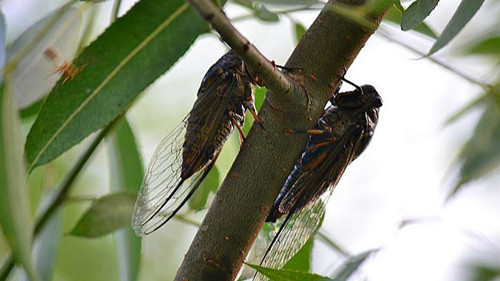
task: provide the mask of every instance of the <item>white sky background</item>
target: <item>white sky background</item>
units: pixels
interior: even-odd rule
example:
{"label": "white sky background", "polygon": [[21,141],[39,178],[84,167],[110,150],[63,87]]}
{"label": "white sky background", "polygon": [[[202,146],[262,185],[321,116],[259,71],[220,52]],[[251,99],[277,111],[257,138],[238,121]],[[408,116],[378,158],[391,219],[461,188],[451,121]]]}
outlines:
{"label": "white sky background", "polygon": [[[457,152],[470,135],[481,111],[476,110],[450,126],[444,126],[446,119],[480,94],[480,89],[437,65],[375,34],[371,38],[345,76],[358,84],[374,84],[384,101],[377,129],[371,144],[364,154],[349,167],[330,200],[325,221],[323,226],[335,241],[354,254],[373,248],[383,247],[382,251],[369,260],[353,280],[390,281],[395,280],[458,281],[467,279],[466,262],[472,258],[490,257],[500,263],[500,213],[498,175],[469,185],[447,204],[443,201],[452,181],[450,171]],[[157,144],[189,111],[204,73],[227,50],[215,36],[206,35],[199,38],[186,55],[165,75],[146,91],[136,103],[129,115],[147,164]],[[176,222],[172,222],[145,239],[144,249],[143,280],[169,279],[175,272],[195,232],[194,228]],[[237,28],[269,58],[284,65],[294,46],[292,25],[284,16],[279,23],[270,24],[249,20],[236,23]],[[479,79],[491,79],[491,66],[483,60],[471,59],[460,61],[448,58],[449,47],[437,53],[445,61]],[[461,46],[485,27],[483,20],[492,18],[491,1],[486,1],[480,12],[452,44]],[[336,253],[316,246],[314,271],[325,274],[331,273],[342,261]],[[441,31],[453,12],[459,1],[442,1],[429,19],[430,25]],[[316,16],[317,12],[295,13],[294,18],[308,26]],[[222,155],[217,164],[223,171],[230,167],[232,158]],[[230,17],[245,14],[246,11],[229,4],[227,13]],[[90,172],[93,177],[107,178],[98,164]],[[423,40],[416,40],[415,46],[425,51],[431,46]],[[422,221],[400,229],[401,222],[408,219]],[[165,257],[173,261],[172,272],[165,272]],[[224,150],[238,150],[234,136]],[[5,0],[2,6],[14,9],[13,0]],[[8,21],[15,21],[16,13],[6,14]],[[389,28],[397,37],[403,34],[397,29]],[[25,14],[28,5],[18,9]],[[202,220],[202,213],[196,218]]]}

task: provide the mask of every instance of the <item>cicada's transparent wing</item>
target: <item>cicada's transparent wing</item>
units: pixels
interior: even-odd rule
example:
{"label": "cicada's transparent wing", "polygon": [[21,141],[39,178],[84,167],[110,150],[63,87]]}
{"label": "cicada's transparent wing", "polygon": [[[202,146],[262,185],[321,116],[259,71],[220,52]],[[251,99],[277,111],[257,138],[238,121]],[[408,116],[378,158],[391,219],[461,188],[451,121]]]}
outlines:
{"label": "cicada's transparent wing", "polygon": [[[316,230],[324,214],[327,201],[348,165],[352,162],[356,155],[355,153],[360,145],[363,130],[357,127],[353,127],[346,131],[344,135],[339,138],[334,138],[324,146],[319,146],[321,149],[319,154],[313,150],[306,150],[323,160],[313,168],[305,171],[297,180],[284,197],[281,204],[288,214],[272,242],[262,261],[261,265],[265,267],[276,268],[281,268],[298,252]],[[258,273],[254,280],[267,280],[267,278]],[[316,146],[312,142],[311,147]]]}
{"label": "cicada's transparent wing", "polygon": [[[330,195],[330,191],[315,202],[305,207],[301,212],[290,215],[287,216],[271,244],[261,263],[261,266],[273,268],[282,268],[304,245],[308,241],[312,234],[316,232],[325,213],[325,207]],[[259,281],[268,280],[268,278],[258,272],[252,280]]]}
{"label": "cicada's transparent wing", "polygon": [[205,173],[205,169],[201,169],[195,173],[187,180],[181,182],[182,152],[187,120],[187,116],[178,126],[163,139],[156,149],[147,170],[141,186],[135,206],[132,221],[132,226],[137,234],[142,236],[151,233],[165,223],[177,212],[197,186],[199,185]]}

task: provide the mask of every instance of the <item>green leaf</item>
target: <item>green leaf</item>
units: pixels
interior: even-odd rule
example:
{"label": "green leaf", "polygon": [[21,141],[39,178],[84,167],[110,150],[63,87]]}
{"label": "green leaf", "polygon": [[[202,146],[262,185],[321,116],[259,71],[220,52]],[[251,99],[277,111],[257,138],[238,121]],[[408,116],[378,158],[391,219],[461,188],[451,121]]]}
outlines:
{"label": "green leaf", "polygon": [[80,219],[70,234],[76,236],[91,238],[99,237],[111,233],[120,228],[127,226],[129,226],[136,198],[136,194],[129,192],[116,192],[100,198],[90,207]]}
{"label": "green leaf", "polygon": [[489,56],[500,57],[500,36],[496,35],[497,36],[491,36],[475,42],[475,44],[469,47],[466,51],[467,54]]}
{"label": "green leaf", "polygon": [[219,186],[220,181],[219,180],[219,171],[215,165],[211,170],[207,176],[202,182],[195,192],[191,197],[188,202],[190,208],[196,210],[204,209],[207,205],[208,196],[212,193],[216,192]]}
{"label": "green leaf", "polygon": [[496,268],[490,265],[480,264],[475,264],[467,267],[471,268],[468,270],[471,272],[470,277],[468,280],[473,281],[491,281],[498,280],[498,277],[500,277],[500,267],[497,266]]}
{"label": "green leaf", "polygon": [[[134,134],[126,118],[122,118],[110,133],[108,138],[110,147],[109,159],[111,174],[111,188],[116,191],[121,190],[126,190],[137,193],[140,187],[144,172],[142,161],[138,149]],[[121,276],[120,280],[131,281],[137,280],[139,274],[141,254],[141,239],[137,237],[131,228],[127,227],[114,233],[118,252],[116,253]]]}
{"label": "green leaf", "polygon": [[24,161],[22,149],[22,142],[19,119],[16,106],[10,91],[9,84],[10,77],[6,74],[5,80],[7,84],[0,85],[0,225],[10,245],[17,262],[23,265],[32,280],[37,280],[31,261],[31,250],[33,226],[29,213],[30,206],[25,182],[26,178]]}
{"label": "green leaf", "polygon": [[279,20],[279,16],[276,14],[270,11],[263,5],[259,5],[259,7],[258,8],[254,10],[254,15],[259,19],[263,21],[270,22],[278,22]]}
{"label": "green leaf", "polygon": [[395,0],[367,0],[363,5],[363,9],[367,11],[368,14],[375,15],[379,15],[384,12],[392,6],[394,5]]}
{"label": "green leaf", "polygon": [[[26,185],[26,171],[24,161],[22,146],[21,126],[17,110],[17,106],[13,98],[11,90],[11,83],[12,75],[11,71],[3,72],[2,70],[0,78],[0,228],[5,236],[11,248],[15,260],[24,267],[25,271],[32,281],[38,280],[31,261],[31,250],[32,242],[33,224],[29,215],[30,211],[28,192]],[[5,70],[5,57],[6,27],[3,13],[0,10],[0,68]],[[10,271],[7,267],[2,267],[2,275],[5,269]],[[11,259],[7,258],[5,266]]]}
{"label": "green leaf", "polygon": [[254,93],[255,105],[257,111],[260,110],[261,107],[263,103],[267,92],[267,88],[263,87],[258,87],[257,85],[254,89]]}
{"label": "green leaf", "polygon": [[312,236],[295,255],[285,264],[283,268],[285,269],[296,270],[305,272],[309,272],[311,269],[312,251],[314,243],[314,240]]}
{"label": "green leaf", "polygon": [[110,133],[108,137],[110,148],[110,152],[109,157],[110,161],[112,190],[127,190],[136,193],[138,192],[144,175],[144,169],[143,164],[137,145],[134,133],[128,122],[127,118],[124,118],[119,121]]}
{"label": "green leaf", "polygon": [[285,269],[276,269],[264,267],[253,264],[247,264],[258,271],[262,274],[274,281],[334,281],[327,277],[316,274],[305,272],[293,270]]}
{"label": "green leaf", "polygon": [[462,149],[459,155],[460,169],[460,174],[457,183],[449,196],[453,196],[463,185],[475,179],[485,176],[500,165],[500,104],[495,96],[491,95],[485,101],[486,108],[477,125],[474,132]]}
{"label": "green leaf", "polygon": [[[33,249],[33,254],[36,272],[39,274],[41,280],[46,281],[53,280],[53,276],[54,266],[61,236],[62,226],[62,217],[60,212],[58,212],[53,216],[51,217],[46,225],[42,228],[35,241]],[[23,280],[29,280],[27,275],[23,275]]]}
{"label": "green leaf", "polygon": [[[262,105],[267,92],[267,89],[264,87],[260,87],[256,86],[255,88],[254,86],[254,93],[255,105],[257,112],[259,111]],[[250,129],[252,127],[254,122],[253,117],[248,111],[245,116],[245,121],[242,130],[245,136],[247,136]],[[240,143],[238,144],[238,150],[239,148]]]}
{"label": "green leaf", "polygon": [[[398,25],[401,25],[402,17],[402,13],[400,9],[404,9],[402,7],[398,8],[394,6],[389,9],[389,13],[387,15],[384,20],[387,21],[392,22]],[[421,23],[414,28],[412,30],[426,36],[433,38],[437,38],[437,36],[433,30],[424,22]]]}
{"label": "green leaf", "polygon": [[39,112],[43,103],[43,100],[41,100],[27,107],[20,110],[20,116],[23,121],[27,119],[34,118]]}
{"label": "green leaf", "polygon": [[295,22],[297,23],[294,23],[294,29],[295,39],[296,43],[298,43],[307,30],[303,24]]}
{"label": "green leaf", "polygon": [[[5,67],[6,57],[6,52],[5,48],[6,44],[6,27],[4,18],[3,13],[0,12],[0,67],[3,68]],[[0,82],[1,83],[3,83],[3,77],[2,77],[1,77]],[[2,76],[4,76],[3,75],[3,71],[1,75]]]}
{"label": "green leaf", "polygon": [[485,0],[462,0],[459,6],[443,31],[429,51],[428,56],[436,52],[449,43],[462,29],[472,18],[482,5]]}
{"label": "green leaf", "polygon": [[322,2],[318,0],[251,0],[249,1],[260,3],[265,3],[275,5],[305,5],[322,4]]}
{"label": "green leaf", "polygon": [[86,66],[74,79],[56,85],[45,102],[28,136],[26,143],[26,154],[30,169],[40,165],[49,162],[81,141],[90,134],[107,125],[129,108],[134,99],[156,79],[167,70],[183,55],[199,34],[205,31],[208,25],[183,0],[144,0],[139,2],[125,15],[117,20],[74,61],[75,66]]}
{"label": "green leaf", "polygon": [[422,23],[425,18],[429,15],[436,6],[440,0],[417,0],[412,3],[402,15],[401,25],[401,29],[405,31],[412,29]]}
{"label": "green leaf", "polygon": [[334,281],[346,281],[364,262],[370,255],[378,251],[378,249],[373,249],[375,250],[369,250],[361,253],[357,255],[351,257],[338,269],[334,275],[333,280]]}
{"label": "green leaf", "polygon": [[253,6],[251,1],[243,0],[232,0],[231,2],[241,6],[245,8],[252,9],[253,11]]}

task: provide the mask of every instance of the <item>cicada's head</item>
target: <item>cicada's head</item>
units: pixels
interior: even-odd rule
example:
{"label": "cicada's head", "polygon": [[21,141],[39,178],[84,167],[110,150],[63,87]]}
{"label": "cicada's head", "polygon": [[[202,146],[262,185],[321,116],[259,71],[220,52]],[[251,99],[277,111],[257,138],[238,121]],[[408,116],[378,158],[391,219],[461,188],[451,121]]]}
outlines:
{"label": "cicada's head", "polygon": [[381,107],[383,103],[382,99],[376,90],[372,85],[363,85],[359,87],[352,91],[342,92],[336,94],[333,100],[334,105],[338,107],[343,108],[362,109],[367,110],[373,108],[377,108]]}

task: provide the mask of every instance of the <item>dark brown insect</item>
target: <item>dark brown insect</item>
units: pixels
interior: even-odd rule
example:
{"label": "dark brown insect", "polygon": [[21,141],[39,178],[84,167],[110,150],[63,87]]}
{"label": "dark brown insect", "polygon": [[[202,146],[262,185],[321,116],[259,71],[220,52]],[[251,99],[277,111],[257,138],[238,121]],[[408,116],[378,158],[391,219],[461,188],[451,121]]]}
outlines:
{"label": "dark brown insect", "polygon": [[260,122],[255,109],[251,85],[255,80],[240,58],[232,50],[218,60],[208,71],[205,75],[198,91],[197,98],[192,109],[186,118],[170,133],[163,140],[156,149],[142,184],[135,207],[132,226],[138,235],[148,234],[159,228],[175,215],[195,191],[215,163],[223,145],[236,126],[243,140],[243,134],[240,128],[243,124],[246,110],[251,112],[256,121]]}
{"label": "dark brown insect", "polygon": [[54,63],[55,67],[54,75],[56,73],[60,73],[64,78],[62,84],[63,84],[69,80],[73,80],[76,76],[78,74],[88,65],[86,64],[79,66],[78,66],[68,61],[58,62],[59,58],[56,52],[50,48],[47,48],[44,52],[44,54],[48,59]]}
{"label": "dark brown insect", "polygon": [[[371,139],[378,121],[379,109],[382,105],[382,99],[372,85],[364,85],[354,90],[335,94],[332,100],[332,105],[325,111],[314,129],[308,131],[309,139],[299,161],[295,165],[291,173],[287,179],[268,216],[267,221],[273,222],[286,215],[281,226],[268,249],[261,263],[264,267],[280,268],[301,248],[317,228],[324,214],[326,202],[336,186],[348,165],[353,161],[365,150]],[[262,275],[257,274],[255,280],[266,280]]]}

